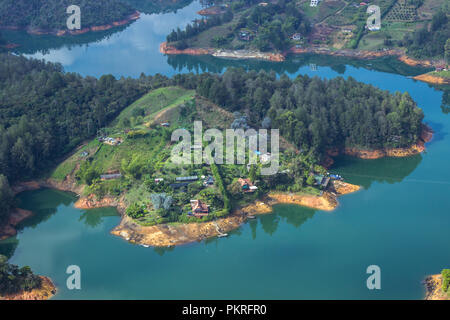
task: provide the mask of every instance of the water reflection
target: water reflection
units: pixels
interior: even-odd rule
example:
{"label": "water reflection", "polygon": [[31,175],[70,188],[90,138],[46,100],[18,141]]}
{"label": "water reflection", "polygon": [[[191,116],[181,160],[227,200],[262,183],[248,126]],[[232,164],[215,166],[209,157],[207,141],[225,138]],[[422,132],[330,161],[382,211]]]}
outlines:
{"label": "water reflection", "polygon": [[279,227],[280,223],[284,222],[297,228],[299,228],[308,220],[312,218],[317,211],[312,209],[307,208],[294,205],[283,204],[273,206],[273,214],[262,215],[258,217],[258,219],[248,221],[250,227],[253,241],[257,236],[258,224],[260,224],[262,229],[266,234],[270,235],[274,235]]}
{"label": "water reflection", "polygon": [[140,12],[148,14],[157,13],[165,13],[172,12],[176,13],[178,10],[187,6],[194,1],[192,0],[178,0],[166,1],[164,0],[160,1],[138,0],[121,0],[126,3],[127,3]]}
{"label": "water reflection", "polygon": [[5,240],[0,241],[0,255],[3,255],[7,257],[8,259],[12,257],[13,256],[15,251],[18,246],[19,242],[17,238],[18,237],[12,237]]}
{"label": "water reflection", "polygon": [[356,157],[344,156],[337,157],[331,171],[335,172],[343,176],[347,182],[348,182],[362,186],[367,189],[371,186],[373,182],[385,182],[391,184],[398,183],[402,181],[416,169],[422,160],[422,154],[403,158],[393,158],[387,157],[374,160],[364,160],[356,158]]}
{"label": "water reflection", "polygon": [[94,228],[98,226],[103,223],[103,218],[109,217],[118,216],[118,214],[116,210],[112,208],[99,208],[101,209],[96,209],[84,210],[80,216],[79,219],[80,222],[84,222],[85,225],[89,227]]}
{"label": "water reflection", "polygon": [[346,66],[352,66],[357,68],[361,68],[395,74],[399,74],[407,76],[414,76],[428,71],[428,69],[412,67],[405,64],[392,57],[387,57],[371,60],[350,59],[345,57],[335,57],[324,55],[318,55],[304,54],[302,55],[290,56],[284,63],[253,60],[235,60],[218,58],[211,56],[203,56],[171,55],[167,56],[167,63],[179,72],[186,70],[197,73],[205,72],[220,73],[224,72],[228,67],[238,67],[247,70],[272,70],[279,74],[285,73],[296,74],[300,68],[305,67],[309,68],[313,72],[318,71],[318,67],[328,67],[339,74],[344,74],[346,70]]}
{"label": "water reflection", "polygon": [[450,112],[450,86],[446,86],[444,87],[443,88],[443,92],[441,108],[443,113],[445,114],[449,114]]}
{"label": "water reflection", "polygon": [[34,54],[39,52],[43,55],[49,55],[51,50],[56,50],[64,47],[70,50],[77,47],[87,47],[92,43],[98,43],[104,40],[106,41],[110,40],[113,34],[122,32],[132,24],[127,25],[113,28],[109,30],[96,32],[90,32],[85,34],[74,36],[62,36],[60,37],[52,35],[40,35],[42,36],[31,35],[25,32],[19,31],[3,31],[4,35],[7,40],[12,43],[18,44],[20,46],[12,50],[14,53],[25,54]]}

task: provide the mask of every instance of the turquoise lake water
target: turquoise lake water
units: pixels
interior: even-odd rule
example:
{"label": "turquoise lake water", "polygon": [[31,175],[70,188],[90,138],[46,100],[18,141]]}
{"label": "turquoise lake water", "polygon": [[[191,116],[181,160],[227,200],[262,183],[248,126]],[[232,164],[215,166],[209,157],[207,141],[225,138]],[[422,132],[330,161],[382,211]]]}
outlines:
{"label": "turquoise lake water", "polygon": [[[8,255],[11,263],[31,266],[36,273],[52,277],[59,291],[55,299],[420,299],[425,295],[422,281],[426,275],[437,273],[450,266],[450,168],[450,116],[446,108],[442,107],[443,91],[408,78],[422,71],[401,64],[391,58],[372,61],[352,61],[348,59],[319,56],[295,56],[282,63],[222,60],[210,57],[167,57],[159,53],[159,44],[172,28],[184,25],[195,18],[200,5],[195,2],[175,13],[145,15],[130,26],[104,34],[88,36],[74,40],[49,37],[35,37],[8,31],[7,36],[23,44],[19,51],[30,56],[62,63],[66,71],[96,76],[110,72],[118,77],[123,76],[138,77],[140,73],[172,75],[179,72],[223,72],[227,67],[234,66],[257,70],[275,70],[278,74],[285,73],[292,77],[302,74],[327,78],[351,76],[358,80],[391,91],[408,91],[425,113],[425,121],[436,131],[433,140],[427,144],[427,152],[421,155],[400,159],[361,160],[348,157],[338,158],[332,170],[342,175],[348,182],[362,185],[364,190],[341,197],[339,207],[331,213],[288,205],[277,205],[273,214],[262,216],[245,224],[225,238],[210,240],[174,248],[156,249],[133,245],[108,233],[120,221],[115,209],[78,210],[72,206],[76,198],[71,194],[47,189],[23,193],[19,198],[22,207],[37,214],[24,223],[17,237],[0,242],[0,253]],[[82,290],[68,290],[65,284],[68,276],[65,272],[69,265],[79,265],[82,273]],[[381,269],[381,290],[368,290],[366,286],[366,267],[377,264]]]}

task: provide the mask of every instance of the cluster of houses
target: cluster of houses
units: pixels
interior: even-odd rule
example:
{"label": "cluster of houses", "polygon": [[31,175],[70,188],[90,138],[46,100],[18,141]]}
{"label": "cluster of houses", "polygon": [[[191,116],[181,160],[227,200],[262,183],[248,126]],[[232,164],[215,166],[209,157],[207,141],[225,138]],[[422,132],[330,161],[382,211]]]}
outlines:
{"label": "cluster of houses", "polygon": [[444,71],[448,71],[448,69],[446,65],[438,65],[437,67],[436,65],[435,71],[438,72]]}

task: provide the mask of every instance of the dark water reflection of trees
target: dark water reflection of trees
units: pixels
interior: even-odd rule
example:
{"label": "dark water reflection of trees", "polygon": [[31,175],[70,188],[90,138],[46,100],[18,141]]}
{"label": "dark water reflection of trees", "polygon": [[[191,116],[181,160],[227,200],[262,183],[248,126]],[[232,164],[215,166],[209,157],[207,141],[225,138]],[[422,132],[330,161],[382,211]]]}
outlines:
{"label": "dark water reflection of trees", "polygon": [[281,63],[255,60],[235,60],[218,58],[211,56],[167,55],[168,62],[174,69],[180,72],[185,69],[195,73],[207,72],[216,73],[221,73],[230,67],[238,67],[247,70],[272,70],[279,74],[286,73],[294,74],[301,68],[306,66],[312,69],[319,67],[328,67],[340,74],[344,74],[346,70],[347,66],[351,66],[371,70],[408,76],[414,76],[428,71],[428,69],[412,67],[405,64],[392,57],[386,57],[372,60],[354,59],[343,57],[334,57],[326,55],[306,54],[301,55],[289,56],[287,60]]}

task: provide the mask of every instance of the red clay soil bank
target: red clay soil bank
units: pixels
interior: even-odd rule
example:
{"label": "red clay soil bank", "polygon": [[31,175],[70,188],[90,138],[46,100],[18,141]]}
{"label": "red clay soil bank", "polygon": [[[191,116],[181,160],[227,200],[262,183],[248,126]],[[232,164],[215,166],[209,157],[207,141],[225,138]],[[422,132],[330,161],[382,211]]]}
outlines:
{"label": "red clay soil bank", "polygon": [[0,300],[46,300],[52,297],[57,291],[55,286],[49,277],[40,276],[42,283],[40,288],[32,290],[28,292],[24,291],[19,293],[4,296],[0,296]]}
{"label": "red clay soil bank", "polygon": [[372,150],[363,150],[355,148],[345,148],[344,150],[332,149],[327,151],[327,157],[323,160],[322,165],[327,168],[331,167],[334,162],[333,157],[343,154],[352,156],[363,159],[377,159],[385,157],[405,157],[415,155],[421,153],[426,150],[425,143],[429,142],[432,138],[433,132],[431,128],[423,124],[421,136],[418,141],[418,142],[409,147],[401,148],[391,148]]}
{"label": "red clay soil bank", "polygon": [[168,45],[167,42],[164,42],[160,44],[160,52],[164,54],[173,55],[181,54],[192,55],[206,55],[214,53],[214,49],[209,48],[203,49],[204,48],[201,49],[189,48],[181,50],[177,49],[173,46]]}
{"label": "red clay soil bank", "polygon": [[17,233],[16,227],[19,224],[23,221],[29,217],[33,215],[34,214],[30,211],[22,209],[16,208],[11,211],[8,218],[8,221],[0,227],[0,240],[3,240],[16,235]]}
{"label": "red clay soil bank", "polygon": [[216,6],[208,8],[206,8],[201,10],[196,13],[203,16],[205,16],[218,15],[223,13],[223,11],[220,7]]}
{"label": "red clay soil bank", "polygon": [[445,78],[431,74],[427,73],[428,74],[423,74],[413,77],[413,79],[429,83],[434,84],[441,85],[450,84],[450,80],[449,78]]}

